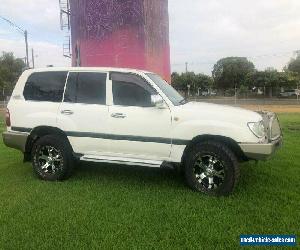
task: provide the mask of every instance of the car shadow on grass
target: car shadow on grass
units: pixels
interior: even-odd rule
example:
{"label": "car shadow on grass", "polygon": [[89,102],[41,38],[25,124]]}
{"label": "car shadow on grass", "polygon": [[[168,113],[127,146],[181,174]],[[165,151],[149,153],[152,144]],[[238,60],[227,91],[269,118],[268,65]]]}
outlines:
{"label": "car shadow on grass", "polygon": [[93,163],[81,162],[76,165],[74,177],[71,179],[78,180],[85,180],[86,182],[103,181],[110,181],[114,183],[121,183],[132,184],[134,185],[139,183],[155,185],[160,185],[164,184],[168,186],[169,185],[173,187],[176,186],[179,188],[184,188],[185,186],[184,179],[177,170],[173,169],[159,168],[154,168],[138,166],[123,165],[103,163]]}
{"label": "car shadow on grass", "polygon": [[[176,169],[154,168],[135,166],[100,163],[93,163],[81,162],[76,165],[75,173],[71,180],[76,181],[83,181],[86,183],[95,183],[104,182],[108,184],[134,186],[142,186],[162,187],[166,189],[173,189],[190,191],[187,186],[183,174],[178,173],[180,172]],[[255,170],[255,163],[252,162],[241,164],[241,174],[240,179],[234,192],[234,195],[249,194],[249,191],[253,190],[253,186],[257,180],[258,174]]]}

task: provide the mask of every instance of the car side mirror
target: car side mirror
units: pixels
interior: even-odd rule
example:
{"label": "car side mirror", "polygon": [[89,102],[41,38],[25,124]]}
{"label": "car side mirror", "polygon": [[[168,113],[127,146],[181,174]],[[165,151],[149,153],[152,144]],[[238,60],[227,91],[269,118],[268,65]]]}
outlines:
{"label": "car side mirror", "polygon": [[158,108],[159,109],[165,109],[166,107],[166,105],[163,99],[160,95],[151,95],[151,101],[152,105]]}

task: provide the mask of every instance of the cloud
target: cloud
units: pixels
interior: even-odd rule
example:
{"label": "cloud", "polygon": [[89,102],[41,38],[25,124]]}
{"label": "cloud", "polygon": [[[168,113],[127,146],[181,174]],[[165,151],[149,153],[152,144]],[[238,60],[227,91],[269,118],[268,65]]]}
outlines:
{"label": "cloud", "polygon": [[197,1],[189,0],[182,1],[178,0],[170,0],[170,31],[171,51],[173,66],[173,70],[183,71],[185,67],[184,62],[189,62],[190,69],[206,73],[210,73],[215,62],[220,58],[228,56],[246,56],[255,63],[258,69],[264,69],[271,66],[281,70],[289,60],[295,50],[299,49],[300,31],[299,33],[300,21],[300,1],[294,0],[274,0],[255,1],[233,0],[215,0],[205,1],[201,0]]}
{"label": "cloud", "polygon": [[[34,42],[30,45],[34,48],[35,56],[35,63],[36,67],[46,67],[47,65],[62,66],[70,66],[70,59],[62,57],[62,47],[51,43],[43,42]],[[12,51],[16,57],[20,58],[24,58],[26,53],[25,52],[25,44],[23,40],[6,40],[0,39],[0,51]],[[30,50],[29,57],[30,63],[31,65],[31,52]]]}
{"label": "cloud", "polygon": [[59,17],[59,5],[58,1],[48,0],[28,0],[24,1],[20,0],[1,0],[0,15],[11,19],[20,26],[25,29],[27,29],[33,33],[39,32],[55,32],[59,31],[60,24]]}
{"label": "cloud", "polygon": [[[58,1],[48,0],[26,0],[26,2],[19,0],[1,0],[0,15],[11,20],[22,28],[28,30],[29,47],[34,49],[36,55],[35,62],[37,67],[44,67],[51,64],[58,66],[70,66],[70,60],[63,57],[62,45],[64,38],[64,33],[60,30],[59,9],[59,5]],[[23,35],[18,32],[6,23],[0,20],[0,51],[12,51],[17,57],[24,58],[25,56],[25,45]],[[31,61],[31,50],[29,58]]]}
{"label": "cloud", "polygon": [[[264,69],[271,66],[281,70],[289,60],[295,50],[300,49],[299,43],[300,39],[300,0],[271,0],[257,1],[235,0],[184,0],[169,0],[170,34],[172,71],[185,71],[185,62],[189,62],[189,70],[210,74],[214,64],[218,59],[228,56],[245,56],[255,63],[257,69]],[[68,60],[63,58],[61,45],[64,38],[59,25],[59,5],[57,0],[29,0],[25,2],[20,0],[1,0],[0,14],[11,19],[15,22],[29,31],[30,46],[34,47],[39,57],[36,60],[38,65],[44,66],[48,64],[61,65],[69,65]],[[6,24],[0,21],[0,50],[13,50],[17,56],[24,57],[22,37]]]}

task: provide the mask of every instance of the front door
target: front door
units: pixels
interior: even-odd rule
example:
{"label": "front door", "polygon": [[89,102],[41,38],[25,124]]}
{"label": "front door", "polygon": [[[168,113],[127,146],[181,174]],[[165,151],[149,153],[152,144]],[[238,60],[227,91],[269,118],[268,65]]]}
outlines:
{"label": "front door", "polygon": [[103,138],[104,135],[109,133],[108,126],[108,107],[106,104],[106,86],[108,73],[102,72],[70,72],[68,78],[64,96],[64,100],[60,106],[57,118],[58,127],[66,133],[69,139],[75,153],[78,153],[88,155],[100,155],[109,150],[109,140]]}
{"label": "front door", "polygon": [[112,104],[109,109],[109,125],[111,133],[111,139],[110,150],[114,155],[127,157],[131,157],[143,159],[166,160],[169,158],[171,147],[170,131],[171,127],[171,114],[169,108],[159,109],[152,104],[150,96],[158,94],[156,90],[144,79],[140,76],[134,74],[122,73],[110,73],[111,82]]}

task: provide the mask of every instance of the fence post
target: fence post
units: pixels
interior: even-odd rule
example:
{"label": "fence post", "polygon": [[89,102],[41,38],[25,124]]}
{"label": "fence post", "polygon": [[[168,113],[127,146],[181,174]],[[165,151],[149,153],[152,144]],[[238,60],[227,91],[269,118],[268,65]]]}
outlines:
{"label": "fence post", "polygon": [[297,98],[297,102],[299,105],[299,96],[300,92],[299,87],[299,83],[297,83],[297,94],[296,92]]}
{"label": "fence post", "polygon": [[235,105],[237,105],[237,86],[235,84]]}

